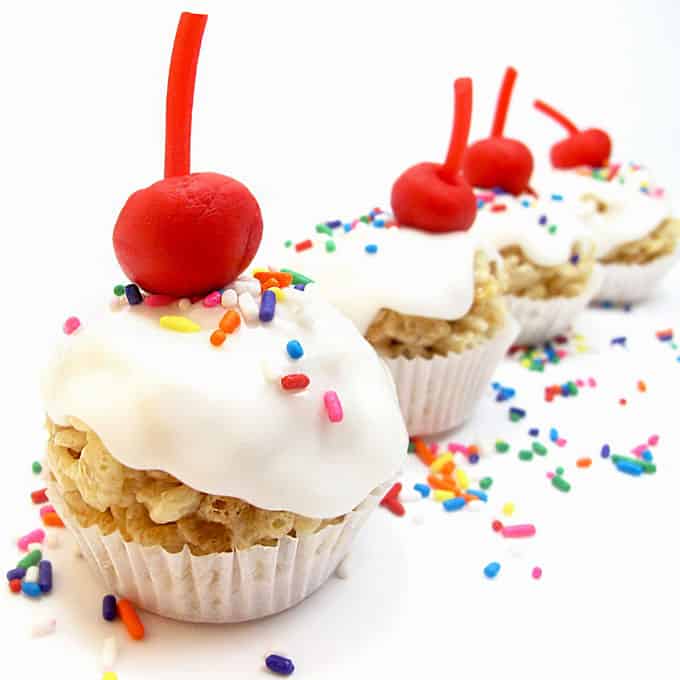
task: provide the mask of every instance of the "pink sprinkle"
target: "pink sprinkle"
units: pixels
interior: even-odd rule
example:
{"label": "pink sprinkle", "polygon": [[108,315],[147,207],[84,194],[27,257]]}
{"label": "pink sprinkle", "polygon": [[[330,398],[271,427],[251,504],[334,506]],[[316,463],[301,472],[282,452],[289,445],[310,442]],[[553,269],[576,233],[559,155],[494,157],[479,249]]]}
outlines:
{"label": "pink sprinkle", "polygon": [[647,444],[641,444],[632,449],[631,452],[632,453],[637,456],[641,457],[644,452],[645,452],[647,448]]}
{"label": "pink sprinkle", "polygon": [[555,475],[555,473],[549,471],[549,472],[546,473],[546,477],[549,479],[552,479]]}
{"label": "pink sprinkle", "polygon": [[461,453],[467,455],[468,451],[468,447],[460,443],[456,442],[450,442],[448,445],[448,451],[452,453]]}
{"label": "pink sprinkle", "polygon": [[63,330],[65,334],[70,335],[77,331],[81,324],[80,320],[76,317],[72,316],[65,321],[63,325]]}
{"label": "pink sprinkle", "polygon": [[505,526],[500,530],[504,538],[520,538],[531,537],[535,535],[536,529],[533,524],[523,524],[521,525],[515,525]]}
{"label": "pink sprinkle", "polygon": [[584,387],[585,385],[584,381],[580,379],[576,380],[576,385],[579,387]]}
{"label": "pink sprinkle", "polygon": [[172,296],[160,294],[154,294],[144,297],[144,304],[148,306],[155,307],[166,306],[174,302],[176,300]]}
{"label": "pink sprinkle", "polygon": [[591,387],[595,387],[597,386],[597,382],[596,381],[593,377],[589,377],[588,380],[588,385]]}
{"label": "pink sprinkle", "polygon": [[330,421],[335,423],[343,421],[343,409],[336,391],[326,391],[323,397],[324,405]]}
{"label": "pink sprinkle", "polygon": [[656,188],[650,192],[652,197],[656,198],[660,198],[664,197],[666,191],[662,188]]}
{"label": "pink sprinkle", "polygon": [[42,517],[46,514],[50,513],[51,512],[56,512],[55,508],[50,504],[46,505],[41,506],[40,511],[40,517]]}
{"label": "pink sprinkle", "polygon": [[555,442],[557,446],[562,447],[563,447],[567,444],[567,440],[563,438],[559,437]]}
{"label": "pink sprinkle", "polygon": [[434,442],[429,445],[430,450],[433,454],[437,454],[437,452],[439,448],[439,444],[435,442]]}
{"label": "pink sprinkle", "polygon": [[208,308],[215,307],[221,304],[221,295],[219,291],[215,291],[206,296],[203,300],[203,306]]}
{"label": "pink sprinkle", "polygon": [[542,571],[541,567],[535,566],[532,570],[531,574],[533,579],[540,579],[542,575]]}
{"label": "pink sprinkle", "polygon": [[45,532],[41,529],[35,529],[24,536],[18,539],[17,544],[19,548],[23,551],[27,550],[29,544],[43,542],[45,538]]}
{"label": "pink sprinkle", "polygon": [[557,354],[560,359],[564,358],[567,356],[567,352],[564,350],[557,350]]}
{"label": "pink sprinkle", "polygon": [[655,446],[658,444],[659,440],[659,435],[655,434],[650,436],[648,440],[648,444],[651,446]]}

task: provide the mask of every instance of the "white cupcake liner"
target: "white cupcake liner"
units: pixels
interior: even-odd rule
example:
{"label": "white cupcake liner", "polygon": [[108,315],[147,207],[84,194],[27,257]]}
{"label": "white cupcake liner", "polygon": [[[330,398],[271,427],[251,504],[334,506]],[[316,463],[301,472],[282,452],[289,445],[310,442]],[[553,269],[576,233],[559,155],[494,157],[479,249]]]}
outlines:
{"label": "white cupcake liner", "polygon": [[652,294],[654,289],[661,280],[672,268],[680,255],[680,248],[676,247],[671,254],[658,258],[647,264],[642,265],[634,264],[629,265],[621,264],[601,264],[604,271],[604,280],[599,291],[595,297],[596,300],[618,303],[638,302],[647,298]]}
{"label": "white cupcake liner", "polygon": [[504,326],[494,337],[475,348],[461,353],[449,353],[446,357],[436,356],[430,359],[420,358],[408,359],[402,356],[395,359],[384,358],[394,380],[402,412],[409,435],[426,435],[439,433],[459,426],[469,417],[491,381],[494,371],[515,339],[520,326],[509,316]]}
{"label": "white cupcake liner", "polygon": [[601,286],[604,275],[600,266],[596,264],[594,268],[587,286],[580,295],[572,297],[557,297],[541,300],[537,300],[524,297],[510,295],[506,297],[511,314],[518,322],[521,328],[516,343],[522,345],[529,345],[541,343],[565,332],[569,329],[575,319],[581,314],[596,295]]}
{"label": "white cupcake liner", "polygon": [[102,577],[108,590],[130,600],[143,609],[169,618],[192,622],[211,623],[239,622],[269,616],[294,606],[318,589],[334,572],[338,565],[347,555],[354,536],[385,494],[388,484],[375,489],[356,509],[347,514],[341,523],[328,526],[313,534],[299,538],[282,537],[275,547],[255,546],[246,550],[194,557],[186,546],[180,553],[171,554],[159,546],[146,547],[133,542],[125,542],[118,531],[103,537],[98,527],[82,528],[70,514],[56,485],[51,482],[48,486],[48,495],[68,529],[72,532],[91,568]]}

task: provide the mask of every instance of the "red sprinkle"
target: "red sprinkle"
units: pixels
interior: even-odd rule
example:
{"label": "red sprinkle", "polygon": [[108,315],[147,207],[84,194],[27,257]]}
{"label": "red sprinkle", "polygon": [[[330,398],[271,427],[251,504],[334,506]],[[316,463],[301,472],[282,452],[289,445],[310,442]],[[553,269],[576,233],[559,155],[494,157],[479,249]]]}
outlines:
{"label": "red sprinkle", "polygon": [[625,406],[627,404],[627,400],[625,398],[621,398],[618,403],[623,406]]}
{"label": "red sprinkle", "polygon": [[397,482],[389,489],[383,498],[383,500],[390,500],[398,498],[398,496],[402,489],[402,483]]}
{"label": "red sprinkle", "polygon": [[43,488],[44,489],[37,490],[31,493],[31,499],[34,504],[41,504],[47,502],[48,500],[46,493],[47,489]]}
{"label": "red sprinkle", "polygon": [[491,206],[491,212],[499,212],[506,211],[508,207],[504,204],[495,204]]}
{"label": "red sprinkle", "polygon": [[284,390],[297,390],[306,388],[310,384],[310,380],[308,376],[304,374],[289,374],[281,378],[281,385]]}
{"label": "red sprinkle", "polygon": [[498,520],[494,520],[492,523],[492,528],[494,532],[499,532],[502,530],[503,526],[502,522]]}
{"label": "red sprinkle", "polygon": [[19,579],[14,579],[9,581],[9,588],[11,592],[16,594],[20,592],[21,592],[21,580]]}
{"label": "red sprinkle", "polygon": [[313,243],[311,239],[307,239],[301,242],[300,242],[295,245],[295,249],[297,252],[301,252],[311,248],[313,247]]}
{"label": "red sprinkle", "polygon": [[389,499],[383,499],[380,504],[386,508],[394,514],[398,516],[405,516],[405,509],[401,502],[394,498]]}

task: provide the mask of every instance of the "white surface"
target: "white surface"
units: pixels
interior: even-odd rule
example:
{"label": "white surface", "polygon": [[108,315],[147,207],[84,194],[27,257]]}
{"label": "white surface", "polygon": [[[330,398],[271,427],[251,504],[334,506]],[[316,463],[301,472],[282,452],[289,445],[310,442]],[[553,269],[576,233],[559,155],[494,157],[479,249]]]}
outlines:
{"label": "white surface", "polygon": [[[0,480],[3,565],[15,563],[10,537],[35,526],[35,512],[26,499],[31,487],[30,462],[39,456],[43,441],[37,371],[65,316],[82,313],[88,300],[103,301],[120,277],[109,243],[114,221],[128,193],[159,178],[162,166],[163,96],[172,35],[180,9],[211,9],[196,98],[194,168],[229,172],[250,186],[262,205],[268,238],[277,242],[324,219],[354,216],[380,202],[398,175],[411,163],[443,158],[450,131],[453,77],[468,74],[475,78],[474,139],[487,133],[504,67],[512,62],[521,72],[506,131],[532,145],[539,159],[562,133],[529,106],[536,95],[562,108],[580,125],[601,125],[613,135],[616,156],[642,160],[675,195],[680,189],[678,103],[674,72],[680,53],[675,34],[680,8],[674,1],[644,2],[502,3],[358,3],[236,3],[120,0],[114,4],[23,2],[4,9],[0,30],[1,83],[7,102],[0,110],[0,147],[2,151],[3,238],[0,272],[3,295],[4,468]],[[2,594],[3,669],[31,669],[54,678],[97,678],[102,641],[114,631],[122,646],[116,666],[120,680],[182,677],[182,670],[202,670],[205,678],[262,677],[262,656],[275,648],[292,655],[300,678],[413,677],[415,673],[478,678],[675,677],[679,597],[677,575],[677,364],[671,351],[656,341],[652,332],[677,323],[677,271],[656,302],[632,313],[592,311],[580,325],[602,341],[602,353],[568,362],[540,377],[507,363],[498,378],[518,388],[517,404],[530,409],[525,424],[513,425],[506,420],[506,407],[487,400],[474,424],[486,433],[515,432],[520,444],[528,427],[558,425],[570,444],[541,463],[494,459],[492,504],[487,514],[447,516],[434,505],[409,506],[404,521],[381,511],[367,526],[351,558],[349,579],[334,581],[297,609],[262,623],[210,628],[176,624],[145,616],[149,637],[139,646],[99,619],[101,590],[72,555],[66,536],[54,553],[56,590],[41,603]],[[630,479],[597,462],[592,470],[572,470],[578,455],[596,455],[604,440],[627,449],[655,430],[661,434],[656,478]],[[515,500],[520,518],[536,522],[539,532],[525,560],[512,560],[488,527],[491,515],[505,500]],[[601,386],[570,401],[541,402],[547,382],[595,374]],[[574,491],[565,497],[546,484],[545,469],[566,460]],[[30,641],[29,623],[52,612],[57,620],[56,635]],[[480,571],[493,558],[504,564],[497,582],[486,582]],[[629,334],[631,353],[607,348],[611,336]],[[544,567],[544,579],[536,584],[528,574],[535,563]],[[650,385],[646,396],[634,392],[639,376]],[[632,402],[623,409],[615,401],[622,393]],[[422,472],[414,462],[408,477]]]}

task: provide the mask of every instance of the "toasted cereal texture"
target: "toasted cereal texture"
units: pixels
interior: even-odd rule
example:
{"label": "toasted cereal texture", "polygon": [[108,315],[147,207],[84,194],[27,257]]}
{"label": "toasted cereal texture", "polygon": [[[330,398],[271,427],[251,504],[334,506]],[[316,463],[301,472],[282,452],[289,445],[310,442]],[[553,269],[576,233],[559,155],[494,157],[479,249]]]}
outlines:
{"label": "toasted cereal texture", "polygon": [[519,297],[542,300],[558,297],[575,297],[583,293],[588,285],[596,262],[594,246],[590,243],[579,242],[575,243],[572,249],[571,258],[567,263],[550,267],[540,266],[528,259],[520,247],[516,246],[507,247],[501,250],[508,279],[508,294]]}
{"label": "toasted cereal texture", "polygon": [[408,358],[422,357],[431,358],[435,355],[444,356],[450,352],[459,353],[472,349],[489,339],[506,323],[506,308],[503,298],[505,283],[505,275],[495,262],[489,260],[483,250],[475,254],[475,295],[472,307],[464,317],[454,321],[405,315],[389,309],[381,309],[366,332],[366,338],[381,355],[393,358],[401,356]]}
{"label": "toasted cereal texture", "polygon": [[643,265],[670,254],[675,250],[680,233],[680,219],[670,218],[663,222],[653,231],[644,238],[620,245],[600,260],[605,264]]}
{"label": "toasted cereal texture", "polygon": [[248,548],[254,545],[274,545],[281,536],[310,534],[344,518],[319,519],[300,516],[290,512],[262,510],[236,498],[204,494],[185,485],[166,472],[133,470],[117,461],[108,451],[97,435],[78,419],[70,418],[71,427],[57,426],[48,419],[47,428],[50,436],[48,446],[48,463],[51,474],[63,495],[69,511],[82,527],[98,526],[105,536],[118,529],[125,541],[134,541],[146,546],[160,545],[170,553],[180,552],[186,544],[195,556]]}

